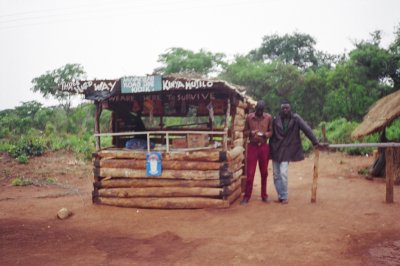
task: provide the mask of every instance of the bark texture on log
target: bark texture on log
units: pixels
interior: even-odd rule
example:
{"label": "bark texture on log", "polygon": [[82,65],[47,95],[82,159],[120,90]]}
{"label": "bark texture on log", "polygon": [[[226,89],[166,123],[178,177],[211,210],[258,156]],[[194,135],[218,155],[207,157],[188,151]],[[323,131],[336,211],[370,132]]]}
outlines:
{"label": "bark texture on log", "polygon": [[[162,175],[157,178],[164,179],[178,179],[199,180],[216,179],[220,179],[220,172],[216,170],[212,171],[208,171],[184,170],[181,171],[177,170],[163,170]],[[99,168],[98,171],[100,177],[116,177],[137,178],[146,178],[146,170],[135,169],[121,168]]]}
{"label": "bark texture on log", "polygon": [[[162,160],[162,169],[169,170],[218,170],[221,166],[221,162],[188,161],[176,161]],[[102,160],[95,160],[95,166],[103,168],[118,168],[139,169],[146,169],[146,160],[128,159],[104,159]]]}
{"label": "bark texture on log", "polygon": [[121,198],[140,197],[208,197],[221,198],[224,192],[222,188],[209,188],[187,187],[149,187],[145,188],[121,188],[99,189],[97,194],[101,197],[117,197]]}
{"label": "bark texture on log", "polygon": [[244,128],[244,124],[243,126],[235,126],[234,129],[235,131],[239,131],[243,132]]}
{"label": "bark texture on log", "polygon": [[149,208],[162,209],[189,209],[212,208],[228,208],[231,203],[227,200],[215,199],[196,197],[158,198],[110,198],[100,197],[95,199],[95,203],[123,207]]}
{"label": "bark texture on log", "polygon": [[244,145],[244,139],[240,138],[242,139],[238,139],[234,140],[233,144],[236,148],[236,146],[240,146],[243,147]]}
{"label": "bark texture on log", "polygon": [[238,131],[234,131],[233,136],[234,134],[234,140],[238,139],[242,139],[244,136],[243,132]]}
{"label": "bark texture on log", "polygon": [[244,104],[239,104],[236,109],[236,115],[240,115],[245,116],[245,114],[246,104],[242,103]]}
{"label": "bark texture on log", "polygon": [[245,123],[245,120],[243,119],[238,118],[234,120],[234,126],[235,128],[239,128],[244,127]]}
{"label": "bark texture on log", "polygon": [[230,161],[234,160],[234,159],[242,154],[243,154],[244,150],[244,148],[240,146],[237,146],[227,152],[227,157],[228,161]]}
{"label": "bark texture on log", "polygon": [[155,179],[151,178],[141,179],[123,178],[125,179],[115,179],[105,180],[99,181],[94,183],[94,187],[99,188],[117,188],[138,187],[136,188],[145,187],[215,187],[215,188],[230,184],[235,180],[228,180],[225,182],[220,182],[223,180],[177,180],[169,179],[171,180],[161,179]]}

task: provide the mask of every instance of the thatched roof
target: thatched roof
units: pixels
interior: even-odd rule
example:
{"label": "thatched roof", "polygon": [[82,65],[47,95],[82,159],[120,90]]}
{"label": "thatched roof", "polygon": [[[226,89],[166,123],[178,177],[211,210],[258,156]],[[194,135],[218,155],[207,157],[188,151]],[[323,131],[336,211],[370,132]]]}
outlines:
{"label": "thatched roof", "polygon": [[394,120],[400,116],[400,90],[399,90],[382,98],[375,103],[370,109],[368,113],[364,116],[363,121],[352,133],[352,138],[360,138],[367,135],[380,131],[390,124]]}

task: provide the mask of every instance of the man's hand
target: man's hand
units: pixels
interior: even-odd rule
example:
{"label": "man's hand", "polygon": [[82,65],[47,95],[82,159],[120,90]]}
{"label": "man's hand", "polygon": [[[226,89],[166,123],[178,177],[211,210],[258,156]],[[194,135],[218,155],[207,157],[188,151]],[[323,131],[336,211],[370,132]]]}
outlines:
{"label": "man's hand", "polygon": [[323,150],[327,150],[329,148],[329,144],[327,143],[318,143],[314,145],[315,150],[316,149]]}

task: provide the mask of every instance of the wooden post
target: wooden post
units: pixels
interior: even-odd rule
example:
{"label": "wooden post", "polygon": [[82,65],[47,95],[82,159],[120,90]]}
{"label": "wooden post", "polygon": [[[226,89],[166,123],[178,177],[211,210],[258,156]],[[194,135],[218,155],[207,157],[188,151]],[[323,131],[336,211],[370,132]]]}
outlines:
{"label": "wooden post", "polygon": [[319,155],[319,151],[318,149],[314,149],[314,159],[313,176],[312,190],[311,199],[311,203],[315,203],[316,201],[317,184],[318,176]]}
{"label": "wooden post", "polygon": [[[96,109],[95,114],[95,134],[99,134],[100,132],[100,125],[99,123],[100,117],[102,110],[101,102],[99,101],[95,101],[95,102]],[[101,148],[100,136],[96,136],[95,140],[96,150],[97,151],[99,151]]]}
{"label": "wooden post", "polygon": [[394,186],[394,178],[393,151],[393,147],[388,147],[390,148],[386,148],[385,153],[386,162],[385,166],[386,176],[386,203],[393,203],[394,201]]}
{"label": "wooden post", "polygon": [[227,148],[228,142],[228,129],[229,125],[230,111],[231,106],[230,102],[230,98],[228,98],[226,114],[225,119],[225,125],[224,129],[226,133],[226,135],[224,135],[223,142],[223,150],[226,151],[228,150],[228,146]]}

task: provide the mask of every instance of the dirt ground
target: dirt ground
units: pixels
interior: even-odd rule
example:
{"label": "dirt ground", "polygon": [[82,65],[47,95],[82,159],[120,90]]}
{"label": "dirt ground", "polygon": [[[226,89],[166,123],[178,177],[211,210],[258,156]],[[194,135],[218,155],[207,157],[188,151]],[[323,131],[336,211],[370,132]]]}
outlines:
{"label": "dirt ground", "polygon": [[[384,203],[386,189],[384,180],[367,180],[357,172],[373,163],[371,157],[352,157],[339,153],[321,153],[317,200],[315,204],[310,204],[313,161],[312,155],[303,162],[289,164],[289,205],[261,202],[259,178],[257,173],[253,197],[247,206],[241,206],[238,200],[228,209],[174,210],[123,208],[93,205],[91,201],[92,181],[92,165],[74,160],[73,155],[63,152],[57,152],[30,159],[29,164],[23,166],[4,154],[0,154],[0,265],[303,265],[400,265],[400,186],[395,187],[395,204]],[[24,177],[34,181],[32,186],[11,186],[11,180],[16,177]],[[56,218],[57,210],[66,206],[74,215],[64,221]],[[276,199],[271,168],[268,180],[268,193],[272,201]]]}

